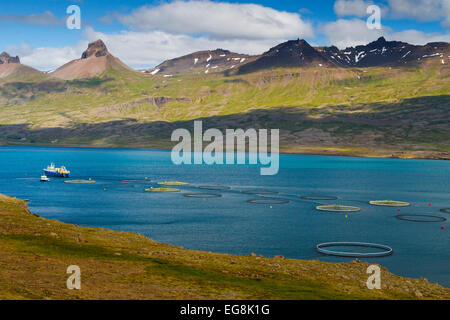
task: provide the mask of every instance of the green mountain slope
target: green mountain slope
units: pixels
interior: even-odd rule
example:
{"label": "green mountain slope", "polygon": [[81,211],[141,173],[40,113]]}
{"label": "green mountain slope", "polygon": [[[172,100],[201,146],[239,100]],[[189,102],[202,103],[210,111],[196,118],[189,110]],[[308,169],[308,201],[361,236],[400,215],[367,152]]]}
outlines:
{"label": "green mountain slope", "polygon": [[272,70],[243,75],[228,75],[223,73],[166,77],[159,75],[153,76],[127,70],[109,70],[97,78],[83,80],[65,81],[50,79],[38,79],[9,82],[0,82],[0,144],[76,145],[147,147],[169,147],[171,131],[179,127],[190,127],[194,119],[204,119],[205,126],[235,128],[281,128],[282,151],[316,153],[449,158],[450,144],[449,140],[450,122],[449,67],[438,59],[431,59],[419,65],[399,68],[300,68]]}

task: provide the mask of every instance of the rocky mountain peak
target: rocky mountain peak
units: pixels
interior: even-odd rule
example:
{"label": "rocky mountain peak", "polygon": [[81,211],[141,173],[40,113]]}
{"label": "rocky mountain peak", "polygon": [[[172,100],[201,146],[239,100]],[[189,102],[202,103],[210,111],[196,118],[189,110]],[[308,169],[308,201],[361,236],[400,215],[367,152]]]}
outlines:
{"label": "rocky mountain peak", "polygon": [[18,56],[14,57],[12,57],[7,53],[6,52],[2,52],[0,55],[0,64],[15,63],[20,64],[20,60]]}
{"label": "rocky mountain peak", "polygon": [[97,57],[105,56],[109,53],[107,48],[103,41],[99,39],[100,40],[94,41],[96,42],[89,43],[87,50],[82,54],[82,59],[86,59],[94,55]]}
{"label": "rocky mountain peak", "polygon": [[302,39],[297,39],[299,40],[291,40],[283,43],[271,49],[270,51],[291,50],[295,49],[296,50],[302,50],[312,48],[307,41],[306,41]]}

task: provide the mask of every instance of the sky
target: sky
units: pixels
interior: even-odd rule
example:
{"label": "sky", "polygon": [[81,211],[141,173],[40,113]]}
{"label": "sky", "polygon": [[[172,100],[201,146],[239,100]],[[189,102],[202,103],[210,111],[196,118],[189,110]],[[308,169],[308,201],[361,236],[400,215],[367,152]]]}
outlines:
{"label": "sky", "polygon": [[[116,0],[1,0],[0,5],[0,26],[2,33],[0,40],[0,51],[5,51],[12,55],[19,55],[23,63],[41,70],[51,70],[80,57],[89,42],[101,39],[105,42],[110,52],[134,68],[151,68],[164,61],[197,51],[221,48],[240,53],[259,54],[284,41],[300,38],[305,39],[313,45],[335,45],[341,48],[369,43],[382,36],[389,40],[395,40],[418,44],[439,41],[450,42],[450,0],[257,0],[249,1],[231,0],[227,1],[205,0],[159,0],[155,1],[135,0],[120,1]],[[68,15],[67,8],[72,5],[80,7],[81,23],[80,29],[68,29],[67,24]],[[381,29],[368,28],[367,22],[371,14],[367,14],[367,8],[372,5],[380,7]]]}

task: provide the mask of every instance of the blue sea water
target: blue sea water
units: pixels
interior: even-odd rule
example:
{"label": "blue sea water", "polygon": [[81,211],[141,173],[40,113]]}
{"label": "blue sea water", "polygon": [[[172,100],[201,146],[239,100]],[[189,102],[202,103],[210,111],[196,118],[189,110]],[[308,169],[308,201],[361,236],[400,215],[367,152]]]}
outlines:
{"label": "blue sea water", "polygon": [[[312,259],[334,262],[347,261],[352,259],[322,256],[315,251],[316,244],[327,242],[368,242],[389,245],[395,250],[393,256],[366,260],[384,265],[392,272],[399,275],[418,278],[423,276],[431,281],[450,287],[450,225],[448,221],[436,223],[415,223],[396,219],[397,208],[374,207],[368,204],[371,199],[383,200],[387,199],[411,202],[412,206],[401,209],[401,214],[427,214],[450,218],[450,214],[442,213],[440,208],[450,208],[450,161],[382,159],[295,155],[281,155],[279,175],[262,177],[258,166],[176,166],[171,163],[169,151],[67,148],[1,147],[0,152],[0,193],[30,200],[30,209],[43,217],[83,226],[100,227],[141,233],[155,240],[197,250],[246,255],[255,253],[267,256],[282,255],[289,258]],[[40,183],[41,170],[51,162],[69,167],[73,179],[92,179],[98,182],[92,185],[67,184],[55,178],[49,183]],[[314,208],[329,201],[308,201],[300,199],[300,195],[323,195],[340,197],[335,203],[362,207],[362,212],[345,214],[319,212]],[[271,205],[254,204],[246,202],[261,196],[242,194],[241,190],[261,189],[277,191],[281,194],[268,197],[291,200],[289,204]],[[184,181],[192,183],[179,193],[145,193],[144,189],[155,185],[155,181]],[[182,193],[195,193],[200,192],[221,193],[222,198],[202,199],[185,197]],[[204,185],[229,186],[231,191],[205,191],[197,188]]]}

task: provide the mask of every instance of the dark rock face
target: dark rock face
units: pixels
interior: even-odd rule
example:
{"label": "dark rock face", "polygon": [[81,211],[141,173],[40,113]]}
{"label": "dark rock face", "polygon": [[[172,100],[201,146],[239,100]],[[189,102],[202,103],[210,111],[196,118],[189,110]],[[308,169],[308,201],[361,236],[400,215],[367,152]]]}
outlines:
{"label": "dark rock face", "polygon": [[18,56],[14,57],[11,57],[8,53],[4,52],[0,54],[0,64],[4,64],[13,63],[20,64],[20,60]]}
{"label": "dark rock face", "polygon": [[266,69],[285,67],[313,67],[332,66],[333,64],[317,50],[310,46],[307,41],[298,39],[299,40],[285,42],[271,49],[256,60],[243,66],[239,69],[239,73],[248,73]]}
{"label": "dark rock face", "polygon": [[166,61],[154,68],[146,71],[146,73],[157,74],[168,74],[172,75],[183,74],[203,74],[215,72],[220,72],[233,69],[245,64],[246,63],[255,59],[255,57],[247,55],[230,52],[231,51],[220,49],[209,51],[201,51],[177,58]]}
{"label": "dark rock face", "polygon": [[97,40],[97,41],[90,43],[89,44],[87,49],[82,55],[81,59],[86,59],[94,55],[97,57],[105,56],[109,53],[107,48],[103,41],[101,40]]}
{"label": "dark rock face", "polygon": [[[158,74],[170,75],[196,73],[224,72],[228,74],[236,72],[242,74],[278,68],[317,67],[361,67],[394,66],[417,63],[432,58],[447,59],[450,55],[450,44],[445,42],[429,43],[423,46],[413,45],[404,42],[394,41],[387,41],[383,36],[379,39],[366,45],[351,47],[341,50],[335,46],[327,47],[313,47],[306,41],[300,39],[283,43],[258,56],[252,56],[235,53],[221,49],[197,52],[164,62],[155,68],[142,71],[153,75]],[[445,64],[444,59],[441,64]]]}
{"label": "dark rock face", "polygon": [[432,57],[443,56],[450,50],[450,45],[447,43],[430,43],[424,46],[419,46],[397,41],[387,41],[383,36],[377,40],[366,45],[351,47],[341,50],[335,47],[326,47],[318,48],[328,59],[337,65],[343,67],[369,67],[406,64],[414,61],[418,61]]}

